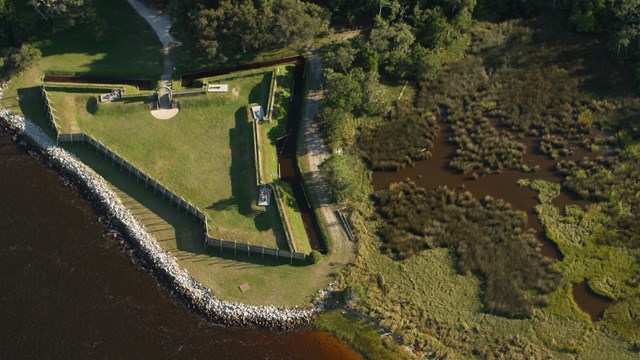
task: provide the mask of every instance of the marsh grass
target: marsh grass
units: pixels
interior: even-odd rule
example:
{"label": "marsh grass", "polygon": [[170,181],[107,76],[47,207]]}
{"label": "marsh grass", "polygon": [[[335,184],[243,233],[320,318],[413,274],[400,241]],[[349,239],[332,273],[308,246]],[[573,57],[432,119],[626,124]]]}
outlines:
{"label": "marsh grass", "polygon": [[[431,349],[444,358],[579,358],[637,358],[637,298],[633,296],[618,301],[606,311],[602,321],[592,324],[588,315],[579,309],[572,297],[570,282],[546,295],[547,306],[533,308],[529,319],[510,319],[486,313],[484,304],[485,278],[460,274],[455,248],[432,247],[400,261],[379,251],[386,246],[375,231],[386,225],[380,220],[363,218],[355,223],[358,233],[358,257],[347,275],[346,283],[367,295],[352,305],[402,337],[404,343]],[[499,133],[513,133],[516,139],[529,133],[533,136],[562,136],[563,126],[577,126],[579,132],[569,131],[566,138],[594,135],[580,121],[579,114],[591,111],[594,118],[593,127],[631,124],[639,105],[633,94],[633,84],[627,64],[611,62],[602,39],[568,33],[552,14],[528,23],[519,20],[500,23],[477,23],[469,51],[459,63],[449,65],[434,82],[423,84],[424,94],[417,97],[416,105],[436,112],[444,107],[454,116],[473,118],[474,106]],[[599,260],[597,252],[582,252],[581,237],[570,236],[565,247],[576,247],[573,275],[583,271],[604,272],[619,252],[615,250]],[[579,215],[583,211],[573,207],[559,215],[579,224],[590,217]],[[616,264],[612,269],[614,284],[622,290],[620,279],[632,273]],[[593,257],[585,263],[596,266],[585,270],[580,256]],[[631,125],[619,137],[625,138],[634,133]],[[565,148],[576,146],[579,140],[567,140]],[[552,265],[556,270],[567,265],[557,262]],[[623,253],[622,264],[630,265],[626,259],[632,259]],[[581,176],[589,180],[592,173],[584,171]],[[415,216],[410,211],[406,219]],[[562,152],[560,145],[553,149]],[[637,177],[631,176],[628,181],[634,181]],[[523,74],[530,69],[531,75]]]}
{"label": "marsh grass", "polygon": [[394,107],[389,120],[381,125],[374,127],[365,128],[358,140],[358,147],[363,157],[374,170],[398,170],[409,165],[414,161],[430,159],[433,140],[437,135],[439,131],[435,116],[423,109],[415,108],[407,101],[398,101]]}
{"label": "marsh grass", "polygon": [[394,343],[392,339],[387,337],[388,342],[382,337],[380,331],[367,322],[355,319],[351,316],[343,314],[337,311],[327,311],[314,320],[314,326],[321,330],[329,330],[340,339],[347,342],[357,350],[361,352],[367,359],[378,359],[391,360],[410,359],[411,357],[409,353]]}
{"label": "marsh grass", "polygon": [[403,259],[432,247],[448,247],[456,253],[458,267],[462,273],[478,275],[483,280],[485,311],[518,318],[531,316],[533,306],[546,305],[545,295],[550,293],[563,283],[562,275],[552,268],[548,260],[542,257],[532,233],[526,230],[526,215],[516,211],[502,201],[487,197],[478,202],[470,193],[456,193],[445,188],[427,191],[410,182],[395,184],[388,189],[376,192],[377,211],[385,222],[380,231],[386,249]]}
{"label": "marsh grass", "polygon": [[588,279],[590,288],[597,293],[612,299],[617,299],[640,295],[640,289],[628,282],[640,268],[637,259],[640,254],[637,250],[599,243],[597,236],[602,223],[608,217],[604,212],[603,204],[594,204],[585,209],[575,206],[569,206],[562,210],[557,209],[551,202],[559,193],[559,186],[543,180],[534,180],[531,184],[531,188],[538,192],[538,198],[540,202],[536,207],[536,211],[548,237],[558,245],[565,258],[556,264],[570,282],[575,283]]}

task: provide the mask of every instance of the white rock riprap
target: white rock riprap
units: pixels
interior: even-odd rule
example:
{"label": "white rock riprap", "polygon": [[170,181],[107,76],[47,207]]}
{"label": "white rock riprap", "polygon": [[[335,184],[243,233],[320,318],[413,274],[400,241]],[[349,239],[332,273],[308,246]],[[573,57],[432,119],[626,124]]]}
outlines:
{"label": "white rock riprap", "polygon": [[[51,166],[73,180],[88,193],[88,197],[104,214],[132,243],[137,248],[149,267],[153,269],[159,279],[191,307],[211,320],[225,325],[258,326],[271,328],[286,329],[309,323],[320,307],[318,303],[315,309],[289,309],[272,306],[253,306],[223,301],[216,298],[211,291],[191,277],[187,270],[180,266],[176,258],[167,251],[161,248],[155,237],[147,231],[142,223],[137,220],[123,204],[117,195],[107,184],[104,179],[65,150],[59,147],[43,130],[28,119],[4,109],[0,109],[0,124],[8,132],[23,138],[42,154]],[[0,83],[0,95],[3,87]]]}

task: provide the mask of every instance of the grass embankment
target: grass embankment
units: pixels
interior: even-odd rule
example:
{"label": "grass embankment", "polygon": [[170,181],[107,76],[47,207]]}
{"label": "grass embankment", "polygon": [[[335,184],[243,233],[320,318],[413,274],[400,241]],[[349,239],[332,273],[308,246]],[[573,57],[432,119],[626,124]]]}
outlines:
{"label": "grass embankment", "polygon": [[[274,109],[271,121],[258,124],[259,146],[262,151],[262,176],[264,182],[270,182],[279,179],[278,156],[276,146],[277,140],[286,134],[288,112],[291,101],[291,89],[293,82],[293,73],[296,67],[292,65],[284,65],[277,68],[275,96],[274,101]],[[264,112],[268,112],[267,103],[263,104]]]}
{"label": "grass embankment", "polygon": [[407,359],[411,358],[410,354],[395,343],[391,337],[381,337],[379,331],[370,324],[364,321],[355,319],[351,316],[343,314],[337,311],[328,311],[316,318],[314,323],[315,327],[321,330],[330,331],[340,339],[347,342],[367,358],[373,360],[377,359],[392,360]]}
{"label": "grass embankment", "polygon": [[[86,118],[86,113],[95,114],[98,109],[98,102],[97,98],[101,94],[110,92],[114,88],[124,88],[127,96],[136,96],[153,95],[153,92],[140,92],[136,87],[123,85],[114,84],[110,86],[105,85],[85,84],[87,85],[74,84],[71,86],[67,84],[62,85],[53,83],[45,84],[54,114],[58,117],[57,123],[61,134],[74,134],[82,132],[78,122],[78,118]],[[153,98],[149,97],[146,102],[150,102]]]}
{"label": "grass embankment", "polygon": [[296,251],[308,254],[312,251],[297,202],[293,194],[293,190],[289,184],[283,181],[278,181],[275,183],[282,197],[283,211],[286,217],[292,241]]}
{"label": "grass embankment", "polygon": [[[222,254],[216,248],[204,253],[200,224],[182,211],[171,205],[141,183],[137,183],[125,172],[121,171],[109,161],[85,145],[79,144],[67,144],[66,147],[102,176],[114,187],[125,203],[139,220],[143,222],[152,234],[157,237],[161,246],[172,253],[191,275],[210,289],[220,299],[258,305],[304,306],[315,296],[316,292],[330,282],[340,265],[325,261],[313,266],[290,264],[287,258],[276,261],[272,258],[254,254],[249,257],[239,249],[237,256],[233,254],[233,250],[225,250]],[[252,287],[248,292],[240,292],[238,286],[246,282]]]}

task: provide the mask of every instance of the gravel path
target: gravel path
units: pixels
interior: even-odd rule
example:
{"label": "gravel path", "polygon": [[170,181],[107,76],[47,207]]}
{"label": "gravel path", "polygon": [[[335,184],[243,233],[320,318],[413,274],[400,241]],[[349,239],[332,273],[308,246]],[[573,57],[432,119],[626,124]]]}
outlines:
{"label": "gravel path", "polygon": [[303,155],[306,155],[303,160],[307,162],[307,168],[311,175],[311,186],[313,190],[318,196],[320,204],[319,210],[328,225],[329,231],[333,240],[333,247],[331,251],[335,253],[354,252],[354,244],[348,240],[341,224],[334,211],[328,192],[327,185],[322,178],[319,169],[319,167],[330,154],[330,150],[324,143],[319,132],[318,125],[314,120],[324,96],[324,92],[321,88],[321,77],[323,72],[323,68],[320,55],[315,49],[307,54],[307,60],[310,65],[308,74],[311,78],[309,91],[307,95],[307,105],[302,124]]}
{"label": "gravel path", "polygon": [[169,54],[170,47],[182,44],[170,34],[172,23],[170,16],[166,13],[163,13],[155,9],[149,7],[140,1],[138,0],[127,0],[129,3],[136,11],[141,16],[148,22],[157,35],[162,44],[165,57],[164,64],[164,74],[171,74],[173,69],[173,65],[170,59]]}

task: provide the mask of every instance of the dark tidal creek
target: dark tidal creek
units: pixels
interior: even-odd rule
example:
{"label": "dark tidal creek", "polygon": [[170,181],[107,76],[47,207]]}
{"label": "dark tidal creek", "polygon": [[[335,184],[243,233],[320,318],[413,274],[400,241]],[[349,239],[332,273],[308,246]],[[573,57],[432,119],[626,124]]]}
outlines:
{"label": "dark tidal creek", "polygon": [[[460,191],[469,191],[478,199],[488,196],[504,200],[511,204],[513,208],[523,211],[527,214],[529,228],[533,229],[540,244],[540,250],[543,255],[554,260],[562,260],[562,254],[556,244],[548,239],[534,211],[534,207],[538,202],[536,193],[529,189],[520,187],[516,182],[522,178],[533,179],[537,178],[559,183],[562,179],[555,171],[555,161],[544,154],[536,152],[538,140],[529,136],[519,140],[525,144],[529,150],[523,160],[532,169],[536,164],[540,167],[539,171],[527,173],[517,170],[505,170],[500,174],[488,175],[475,180],[470,176],[465,175],[450,167],[449,162],[455,154],[456,146],[448,140],[454,134],[449,124],[441,120],[439,123],[441,131],[433,142],[432,156],[429,160],[416,161],[412,165],[398,171],[374,171],[372,178],[373,190],[386,189],[390,184],[408,179],[427,190],[443,186]],[[582,290],[582,285],[576,284],[573,293],[574,299],[581,309],[590,315],[593,321],[598,320],[604,311],[611,303],[591,291]],[[588,202],[563,190],[558,197],[553,200],[553,204],[561,210],[568,205],[586,206]],[[580,149],[572,156],[565,159],[574,161],[592,155]]]}
{"label": "dark tidal creek", "polygon": [[147,358],[284,359],[357,359],[362,358],[344,343],[325,333],[306,329],[285,333],[277,333],[264,330],[221,327],[207,322],[197,316],[159,284],[151,274],[134,264],[121,246],[98,221],[98,217],[87,203],[65,185],[58,176],[41,165],[38,160],[18,149],[6,134],[0,132],[0,324],[0,357],[6,359],[29,358]]}

